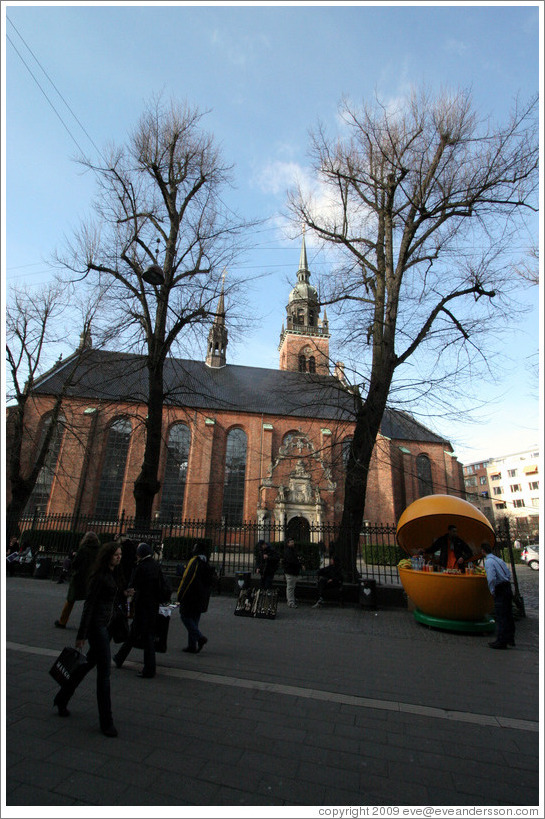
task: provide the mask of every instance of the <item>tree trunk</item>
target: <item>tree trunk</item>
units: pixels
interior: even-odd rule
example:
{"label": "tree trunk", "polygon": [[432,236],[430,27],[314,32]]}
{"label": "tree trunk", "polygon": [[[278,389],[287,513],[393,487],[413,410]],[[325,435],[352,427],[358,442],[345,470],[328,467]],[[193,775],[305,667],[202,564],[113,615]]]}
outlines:
{"label": "tree trunk", "polygon": [[135,518],[139,525],[151,526],[152,511],[154,499],[161,486],[158,477],[162,435],[163,395],[163,364],[149,367],[149,392],[147,405],[148,415],[146,422],[146,442],[143,463],[140,473],[135,482],[133,493],[135,500]]}
{"label": "tree trunk", "polygon": [[364,516],[366,492],[370,463],[387,401],[388,389],[384,391],[381,384],[380,392],[371,388],[367,400],[358,408],[353,439],[346,470],[344,507],[336,550],[340,559],[345,579],[349,582],[357,582],[359,576],[357,568],[357,557],[361,529]]}
{"label": "tree trunk", "polygon": [[20,532],[19,521],[23,514],[28,501],[32,492],[33,486],[26,481],[21,480],[11,487],[11,499],[6,510],[6,541],[8,544],[12,536],[19,536]]}

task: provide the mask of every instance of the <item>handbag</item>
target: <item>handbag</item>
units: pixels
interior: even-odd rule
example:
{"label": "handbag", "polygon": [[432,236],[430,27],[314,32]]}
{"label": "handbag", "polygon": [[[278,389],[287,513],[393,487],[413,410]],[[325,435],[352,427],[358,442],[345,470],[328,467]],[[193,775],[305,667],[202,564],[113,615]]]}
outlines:
{"label": "handbag", "polygon": [[86,656],[81,652],[75,648],[71,647],[65,647],[48,672],[58,684],[62,685],[71,681],[77,671],[88,664]]}
{"label": "handbag", "polygon": [[119,603],[115,603],[113,609],[108,627],[108,631],[114,643],[124,643],[129,637],[129,623],[123,607]]}

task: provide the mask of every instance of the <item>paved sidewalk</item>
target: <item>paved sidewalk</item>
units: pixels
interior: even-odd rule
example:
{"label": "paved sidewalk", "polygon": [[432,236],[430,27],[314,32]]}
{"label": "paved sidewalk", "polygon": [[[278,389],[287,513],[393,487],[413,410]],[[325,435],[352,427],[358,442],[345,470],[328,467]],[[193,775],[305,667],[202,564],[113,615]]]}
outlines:
{"label": "paved sidewalk", "polygon": [[210,641],[198,656],[181,652],[187,636],[176,614],[171,621],[168,654],[158,656],[158,676],[151,681],[136,677],[143,655],[135,649],[123,669],[112,668],[112,700],[118,739],[106,739],[98,730],[93,671],[73,697],[70,719],[59,719],[51,705],[57,687],[46,672],[64,645],[73,645],[82,604],[77,603],[66,632],[53,628],[68,586],[36,579],[6,579],[6,801],[2,806],[2,816],[17,806],[199,806],[211,816],[229,815],[228,806],[236,807],[238,816],[260,814],[249,806],[283,806],[282,816],[290,816],[289,807],[308,809],[296,815],[318,816],[318,806],[539,806],[539,622],[535,607],[517,625],[517,648],[503,652],[488,649],[489,636],[453,634],[424,628],[404,609],[370,611],[351,606],[314,609],[307,603],[290,610],[282,601],[274,621],[234,617],[235,598],[229,595],[213,597],[201,624]]}

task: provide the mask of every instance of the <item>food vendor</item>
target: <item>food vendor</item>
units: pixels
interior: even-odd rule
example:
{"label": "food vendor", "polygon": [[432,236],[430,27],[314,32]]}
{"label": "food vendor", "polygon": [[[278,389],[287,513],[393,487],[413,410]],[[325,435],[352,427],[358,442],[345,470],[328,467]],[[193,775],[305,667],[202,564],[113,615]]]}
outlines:
{"label": "food vendor", "polygon": [[465,563],[473,559],[473,554],[469,546],[457,534],[457,528],[455,524],[449,524],[447,533],[437,538],[430,547],[425,550],[425,555],[431,557],[432,562],[436,562],[433,555],[439,550],[438,564],[444,569],[458,569],[463,572],[464,571]]}

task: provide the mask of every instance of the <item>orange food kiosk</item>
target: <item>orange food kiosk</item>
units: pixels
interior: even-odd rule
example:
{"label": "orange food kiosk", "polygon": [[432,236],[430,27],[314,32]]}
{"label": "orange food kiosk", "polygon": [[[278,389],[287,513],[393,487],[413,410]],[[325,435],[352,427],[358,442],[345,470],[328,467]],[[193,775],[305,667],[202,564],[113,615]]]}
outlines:
{"label": "orange food kiosk", "polygon": [[[486,576],[483,569],[466,570],[465,574],[454,570],[432,571],[428,565],[422,569],[415,569],[402,560],[398,568],[401,583],[415,607],[414,616],[417,621],[435,627],[459,631],[493,631],[495,624],[489,615],[493,610],[493,599],[489,591]],[[495,533],[489,521],[478,509],[468,502],[454,496],[437,494],[423,497],[409,505],[400,518],[396,533],[397,541],[409,557],[429,548],[438,537],[447,533],[449,525],[456,524],[458,536],[467,543],[477,560],[481,554],[481,543],[486,540],[494,547]]]}

